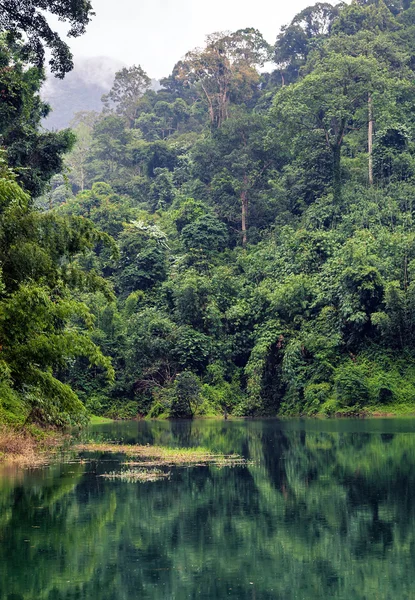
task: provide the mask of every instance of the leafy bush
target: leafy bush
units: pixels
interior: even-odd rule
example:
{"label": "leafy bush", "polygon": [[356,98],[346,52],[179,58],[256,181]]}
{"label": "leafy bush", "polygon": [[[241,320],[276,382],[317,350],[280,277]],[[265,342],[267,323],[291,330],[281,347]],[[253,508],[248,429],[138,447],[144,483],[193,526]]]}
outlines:
{"label": "leafy bush", "polygon": [[186,371],[177,375],[171,393],[170,416],[174,418],[192,418],[196,413],[198,408],[202,402],[200,382],[197,376],[193,373],[189,371]]}
{"label": "leafy bush", "polygon": [[311,383],[305,387],[304,392],[304,413],[309,414],[314,414],[320,412],[322,407],[329,399],[332,388],[331,383],[319,383],[315,384]]}
{"label": "leafy bush", "polygon": [[367,365],[349,361],[344,363],[337,369],[334,381],[335,396],[339,406],[343,408],[360,409],[369,403],[370,399],[369,381],[367,375]]}
{"label": "leafy bush", "polygon": [[215,217],[211,215],[205,215],[200,217],[194,222],[189,224],[184,227],[181,233],[181,237],[184,245],[187,250],[195,249],[199,249],[207,253],[211,253],[223,250],[226,246],[228,238],[227,230],[225,225]]}

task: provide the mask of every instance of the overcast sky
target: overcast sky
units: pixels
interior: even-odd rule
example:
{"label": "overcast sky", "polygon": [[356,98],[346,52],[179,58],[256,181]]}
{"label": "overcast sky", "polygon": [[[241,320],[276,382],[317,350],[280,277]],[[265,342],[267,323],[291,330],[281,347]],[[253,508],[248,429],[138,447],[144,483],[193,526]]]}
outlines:
{"label": "overcast sky", "polygon": [[69,44],[76,57],[108,56],[120,60],[128,65],[140,64],[150,76],[157,79],[168,75],[177,61],[189,50],[203,44],[206,35],[217,31],[232,30],[248,27],[254,27],[260,30],[269,43],[273,43],[282,25],[286,24],[301,10],[313,3],[317,0],[292,0],[287,2],[279,0],[211,0],[204,2],[197,0],[92,0],[96,15],[88,26],[87,33],[79,38],[69,40]]}

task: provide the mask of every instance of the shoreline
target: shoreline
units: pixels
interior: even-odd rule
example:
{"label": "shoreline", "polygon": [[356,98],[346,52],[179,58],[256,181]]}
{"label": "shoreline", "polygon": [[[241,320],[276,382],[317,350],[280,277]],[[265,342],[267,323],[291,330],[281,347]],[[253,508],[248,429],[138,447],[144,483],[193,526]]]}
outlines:
{"label": "shoreline", "polygon": [[138,422],[142,421],[159,422],[182,421],[227,421],[264,420],[271,420],[276,419],[280,420],[295,419],[325,420],[346,419],[366,419],[415,417],[415,408],[405,411],[386,411],[376,410],[372,411],[364,410],[357,412],[337,412],[332,414],[320,413],[316,413],[311,415],[303,413],[264,415],[242,416],[235,416],[228,414],[226,419],[221,415],[199,416],[197,415],[192,418],[178,419],[180,418],[162,418],[156,417],[138,416],[134,418],[117,418],[97,417],[90,421],[89,425],[94,425],[114,423],[133,421]]}
{"label": "shoreline", "polygon": [[[73,435],[67,430],[52,430],[42,429],[33,425],[14,427],[8,424],[0,423],[0,466],[13,464],[22,467],[38,467],[50,462],[60,449],[71,441]],[[233,417],[229,415],[226,421],[275,420],[285,421],[292,419],[306,419],[312,421],[356,420],[414,418],[415,410],[400,412],[382,411],[377,410],[373,411],[362,411],[354,413],[336,413],[332,415],[323,414],[307,415],[303,414],[264,416]],[[93,426],[120,422],[149,420],[154,421],[166,421],[166,419],[147,419],[143,418],[129,419],[111,419],[104,417],[93,416],[89,424]],[[224,421],[223,415],[194,417],[193,421]]]}

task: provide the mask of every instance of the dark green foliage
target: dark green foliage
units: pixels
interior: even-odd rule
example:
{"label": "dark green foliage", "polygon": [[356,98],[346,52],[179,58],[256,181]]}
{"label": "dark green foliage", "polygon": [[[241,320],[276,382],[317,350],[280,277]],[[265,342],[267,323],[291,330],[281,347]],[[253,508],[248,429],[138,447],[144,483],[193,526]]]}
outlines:
{"label": "dark green foliage", "polygon": [[59,132],[49,132],[40,130],[41,119],[49,113],[49,107],[41,99],[39,94],[40,88],[44,80],[43,72],[35,67],[28,67],[23,59],[24,53],[22,46],[18,45],[7,46],[5,38],[0,35],[0,85],[1,93],[0,110],[0,136],[1,146],[7,150],[7,158],[9,165],[17,169],[19,180],[26,190],[34,196],[40,195],[44,190],[46,184],[53,175],[61,171],[63,167],[63,154],[71,149],[76,138],[70,130],[63,130]]}
{"label": "dark green foliage", "polygon": [[51,0],[33,0],[29,2],[16,0],[4,0],[1,5],[0,18],[0,32],[5,30],[9,41],[24,40],[23,50],[25,57],[40,68],[44,66],[45,46],[51,54],[49,62],[51,70],[58,77],[63,78],[65,74],[73,68],[72,54],[68,46],[51,27],[47,20],[48,13],[69,24],[68,36],[76,37],[84,33],[87,25],[94,14],[89,0],[62,0],[58,2]]}
{"label": "dark green foliage", "polygon": [[198,249],[206,253],[213,253],[224,249],[227,244],[227,230],[224,224],[214,217],[210,215],[204,215],[195,220],[194,222],[187,225],[182,229],[181,237],[185,247],[189,252],[192,249]]}
{"label": "dark green foliage", "polygon": [[166,249],[157,239],[148,234],[144,227],[143,231],[136,227],[129,226],[120,237],[120,258],[117,271],[115,278],[115,283],[121,294],[128,295],[138,290],[146,290],[165,279],[166,275]]}
{"label": "dark green foliage", "polygon": [[[55,351],[42,338],[28,348],[20,327],[12,324],[4,335],[16,335],[23,359],[10,355],[2,379],[10,382],[11,370],[27,382],[26,363],[36,360],[42,373],[37,375],[37,389],[50,384],[47,366],[76,392],[89,409],[108,415],[166,417],[231,412],[236,415],[347,413],[412,406],[415,398],[415,204],[415,155],[413,14],[405,3],[361,2],[334,6],[322,2],[301,12],[279,36],[276,44],[277,72],[261,75],[257,68],[269,54],[261,35],[253,29],[210,36],[204,49],[188,53],[158,91],[148,90],[148,78],[138,66],[121,71],[107,99],[113,103],[101,114],[80,115],[77,122],[78,141],[67,161],[69,172],[51,182],[51,191],[37,203],[54,211],[38,213],[13,204],[13,219],[4,219],[0,246],[4,285],[17,302],[3,304],[11,324],[19,319],[30,336],[38,331],[26,316],[30,302],[22,287],[36,283],[36,308],[45,297],[42,322],[47,331],[65,330],[65,337],[53,338]],[[56,143],[50,156],[38,140],[19,130],[24,115],[33,114],[33,130],[43,106],[37,97],[41,75],[18,64],[15,72],[1,71],[8,90],[1,108],[6,123],[4,137],[16,136],[17,146],[9,143],[8,154],[23,166],[25,153],[14,154],[30,140],[30,154],[42,167],[18,174],[30,189],[39,188],[59,166],[60,149],[69,144],[69,133],[45,142]],[[101,356],[92,369],[87,366],[96,346],[113,361],[115,380],[107,382]],[[78,334],[93,316],[96,326],[83,347],[75,336],[63,349],[67,326]],[[63,294],[68,312],[61,316],[55,298],[63,285],[76,290],[77,298]],[[37,414],[54,414],[59,387],[55,387],[46,407],[32,403]],[[10,59],[10,50],[3,52],[5,66]]]}
{"label": "dark green foliage", "polygon": [[196,412],[198,407],[201,402],[201,391],[200,384],[196,376],[192,372],[186,371],[177,375],[171,393],[170,416],[174,418],[192,418]]}

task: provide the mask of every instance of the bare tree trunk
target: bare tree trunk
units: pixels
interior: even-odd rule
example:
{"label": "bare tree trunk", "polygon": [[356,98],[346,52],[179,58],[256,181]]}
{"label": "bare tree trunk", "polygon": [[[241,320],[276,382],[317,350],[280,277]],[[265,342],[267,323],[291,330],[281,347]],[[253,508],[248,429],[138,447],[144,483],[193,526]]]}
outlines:
{"label": "bare tree trunk", "polygon": [[242,211],[241,218],[242,242],[243,247],[246,247],[247,241],[247,228],[248,206],[248,199],[247,182],[247,178],[245,174],[244,179],[244,185],[243,189],[241,193],[241,207]]}
{"label": "bare tree trunk", "polygon": [[246,228],[247,212],[247,205],[246,190],[244,190],[241,194],[242,216],[242,245],[245,247],[247,243],[247,232]]}
{"label": "bare tree trunk", "polygon": [[201,84],[202,89],[205,94],[208,104],[208,109],[211,125],[213,127],[215,123],[215,117],[213,105],[212,100],[205,87]]}
{"label": "bare tree trunk", "polygon": [[333,200],[335,205],[339,206],[341,202],[342,185],[341,178],[341,147],[339,144],[335,144],[332,148],[333,158]]}
{"label": "bare tree trunk", "polygon": [[368,177],[369,185],[372,186],[373,184],[373,104],[371,95],[369,92],[368,99]]}

